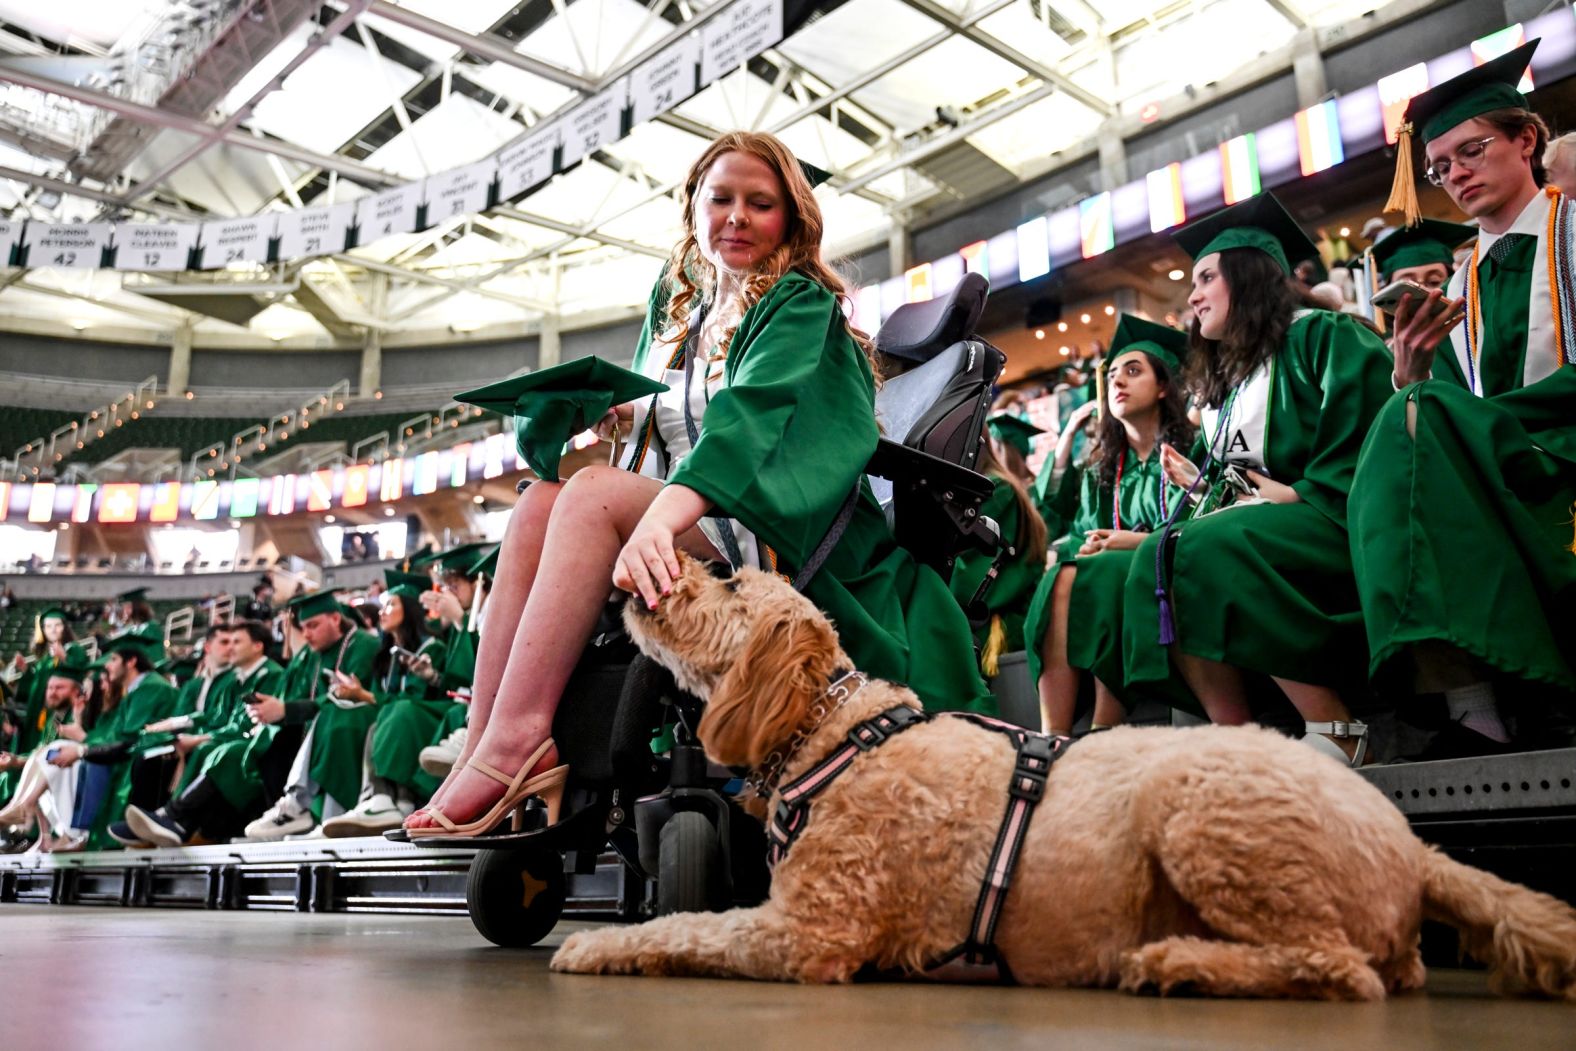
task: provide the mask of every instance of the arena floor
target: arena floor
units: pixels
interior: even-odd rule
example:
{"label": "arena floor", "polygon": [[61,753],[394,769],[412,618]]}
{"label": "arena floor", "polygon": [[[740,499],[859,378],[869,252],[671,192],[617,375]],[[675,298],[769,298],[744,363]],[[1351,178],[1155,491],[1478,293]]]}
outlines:
{"label": "arena floor", "polygon": [[209,1048],[236,1051],[267,1046],[397,1049],[489,1047],[756,1048],[886,1047],[912,1051],[929,1048],[1238,1048],[1361,1049],[1464,1048],[1569,1049],[1576,1006],[1494,997],[1480,973],[1435,970],[1427,992],[1376,1006],[1141,998],[1110,992],[895,985],[811,988],[740,982],[564,976],[547,972],[551,947],[578,924],[564,924],[541,950],[507,951],[488,946],[463,918],[225,913],[16,906],[0,910],[0,951],[8,1048]]}

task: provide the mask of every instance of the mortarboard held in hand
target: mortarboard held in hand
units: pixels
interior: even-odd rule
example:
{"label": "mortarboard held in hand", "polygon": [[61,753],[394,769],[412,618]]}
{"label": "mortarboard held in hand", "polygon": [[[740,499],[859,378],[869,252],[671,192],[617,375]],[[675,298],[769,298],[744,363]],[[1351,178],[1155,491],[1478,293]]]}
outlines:
{"label": "mortarboard held in hand", "polygon": [[569,439],[595,425],[612,406],[668,390],[665,384],[596,357],[587,357],[504,380],[456,395],[455,400],[514,418],[518,450],[534,472],[543,480],[556,480],[563,447]]}

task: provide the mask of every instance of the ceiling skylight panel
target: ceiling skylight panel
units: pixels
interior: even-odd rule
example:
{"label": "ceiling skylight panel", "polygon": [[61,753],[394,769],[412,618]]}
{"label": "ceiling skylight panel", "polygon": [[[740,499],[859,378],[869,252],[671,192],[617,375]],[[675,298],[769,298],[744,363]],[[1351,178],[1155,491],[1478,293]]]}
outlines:
{"label": "ceiling skylight panel", "polygon": [[375,57],[359,45],[341,37],[324,46],[286,79],[282,87],[259,102],[251,126],[318,152],[334,152],[383,112],[398,97],[420,80],[420,74],[399,64]]}

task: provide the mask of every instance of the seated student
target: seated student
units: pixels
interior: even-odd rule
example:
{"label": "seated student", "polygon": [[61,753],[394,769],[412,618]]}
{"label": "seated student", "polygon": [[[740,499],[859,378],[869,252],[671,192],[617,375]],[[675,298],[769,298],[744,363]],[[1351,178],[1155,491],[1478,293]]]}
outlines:
{"label": "seated student", "polygon": [[1084,462],[1074,455],[1075,446],[1086,452],[1088,439],[1085,433],[1099,408],[1098,401],[1088,400],[1077,406],[1065,419],[1053,450],[1042,464],[1032,490],[1037,509],[1047,526],[1048,536],[1054,540],[1066,536],[1077,513]]}
{"label": "seated student", "polygon": [[127,807],[122,822],[111,827],[111,836],[124,843],[175,847],[191,842],[200,834],[211,842],[222,842],[243,825],[242,813],[257,800],[257,779],[245,763],[247,749],[267,727],[249,717],[248,706],[260,696],[272,697],[284,694],[284,669],[267,655],[272,636],[267,625],[254,619],[232,622],[222,634],[232,670],[217,683],[202,711],[193,714],[190,723],[177,730],[176,746],[185,763],[176,794],[167,804],[152,811],[134,805]]}
{"label": "seated student", "polygon": [[[453,596],[453,601],[423,599],[425,605],[430,604],[447,628],[445,659],[440,681],[446,695],[454,700],[426,747],[421,750],[418,761],[423,771],[440,780],[448,775],[465,746],[468,735],[466,723],[474,673],[476,648],[484,616],[487,591],[496,575],[499,545],[485,547],[458,582],[444,574],[443,591]],[[456,629],[459,619],[453,617],[455,609],[465,612],[465,631],[462,636]]]}
{"label": "seated student", "polygon": [[[281,796],[263,815],[246,826],[244,838],[249,841],[269,841],[312,832],[322,818],[334,817],[352,808],[360,796],[362,784],[362,751],[377,714],[374,706],[337,695],[334,673],[353,675],[358,681],[371,681],[378,644],[377,637],[359,629],[331,590],[299,595],[286,604],[298,623],[306,644],[290,659],[281,696],[258,695],[249,707],[255,720],[270,727],[304,726]],[[241,771],[232,770],[220,776],[241,776],[261,791],[265,783],[260,765],[267,754],[277,763],[273,735],[266,730],[252,741],[253,747],[230,761],[241,761]]]}
{"label": "seated student", "polygon": [[[0,769],[16,774],[17,786],[4,810],[0,810],[0,852],[12,853],[27,847],[27,830],[37,819],[39,826],[38,850],[42,851],[74,845],[70,830],[70,813],[74,808],[75,778],[55,777],[61,791],[58,796],[50,791],[52,780],[46,773],[48,745],[41,745],[28,754],[0,752]],[[84,682],[90,672],[86,655],[77,647],[44,674],[45,691],[42,710],[45,716],[42,737],[47,743],[62,739],[61,730],[68,726],[90,729],[93,716]]]}
{"label": "seated student", "polygon": [[1071,735],[1082,669],[1095,675],[1095,706],[1091,729],[1105,729],[1125,721],[1126,711],[1116,692],[1122,688],[1120,605],[1133,554],[1146,535],[1162,527],[1186,496],[1167,481],[1161,467],[1160,445],[1191,449],[1197,431],[1187,418],[1187,399],[1178,382],[1187,340],[1184,333],[1125,314],[1119,318],[1110,350],[1105,412],[1101,413],[1070,534],[1058,545],[1055,568],[1040,581],[1032,600],[1025,628],[1030,674],[1038,689],[1045,733]]}
{"label": "seated student", "polygon": [[[444,644],[426,632],[419,600],[428,578],[386,569],[387,588],[380,597],[379,642],[372,681],[366,686],[348,672],[336,673],[337,695],[377,706],[376,722],[365,746],[362,795],[354,809],[323,822],[324,835],[331,838],[377,834],[395,827],[435,790],[439,780],[421,770],[418,753],[430,741],[455,703],[440,689],[438,668],[444,663]],[[426,675],[417,674],[417,667],[425,667]]]}
{"label": "seated student", "polygon": [[115,604],[111,607],[110,622],[113,627],[119,630],[154,622],[156,618],[147,597],[150,589],[145,586],[138,586],[116,595]]}
{"label": "seated student", "polygon": [[[88,847],[91,833],[99,833],[108,820],[99,820],[105,803],[119,790],[121,781],[129,776],[128,751],[144,726],[165,716],[174,706],[177,690],[152,669],[164,657],[164,637],[157,625],[144,624],[113,637],[105,644],[104,673],[113,688],[109,696],[118,700],[106,703],[94,726],[77,740],[62,739],[45,748],[46,764],[40,767],[55,803],[50,825],[57,840],[50,849],[73,852]],[[109,845],[108,836],[94,835],[95,845]]]}
{"label": "seated student", "polygon": [[[16,684],[15,701],[23,710],[19,719],[8,722],[9,730],[0,725],[0,746],[13,755],[28,755],[47,738],[41,736],[46,719],[44,698],[51,670],[68,661],[86,665],[86,652],[77,643],[65,612],[56,607],[41,612],[36,619],[31,651],[27,658],[18,652],[12,665],[23,671]],[[0,772],[0,801],[9,798],[16,790],[16,772]]]}
{"label": "seated student", "polygon": [[989,697],[975,665],[965,618],[942,580],[896,545],[862,474],[876,443],[874,347],[844,321],[844,284],[821,258],[822,218],[808,180],[786,147],[769,135],[740,132],[721,136],[693,164],[683,185],[683,234],[664,279],[654,290],[636,360],[636,369],[668,380],[669,394],[616,410],[620,433],[633,436],[618,467],[586,467],[565,483],[543,480],[524,490],[508,528],[478,658],[467,751],[429,805],[405,821],[412,837],[486,831],[533,793],[542,796],[552,823],[565,776],[550,735],[554,710],[614,584],[654,609],[678,572],[678,550],[708,561],[734,560],[793,572],[810,559],[857,485],[861,488],[845,531],[805,593],[838,624],[842,644],[862,672],[909,684],[930,707],[972,707]]}
{"label": "seated student", "polygon": [[[1381,339],[1348,314],[1304,309],[1304,294],[1290,280],[1289,260],[1313,256],[1317,250],[1272,195],[1265,193],[1183,228],[1174,238],[1194,258],[1191,348],[1185,375],[1190,392],[1203,408],[1204,474],[1171,446],[1162,445],[1162,465],[1171,481],[1203,499],[1202,513],[1144,539],[1133,559],[1126,587],[1122,628],[1125,679],[1130,684],[1162,684],[1179,675],[1214,723],[1238,724],[1251,719],[1243,675],[1248,672],[1272,677],[1306,722],[1304,740],[1345,759],[1359,758],[1367,728],[1353,725],[1341,692],[1363,684],[1366,660],[1345,522],[1352,472],[1369,423],[1390,395],[1390,357]],[[1225,506],[1234,478],[1244,478],[1253,493]]]}
{"label": "seated student", "polygon": [[[988,679],[997,676],[1000,655],[1024,648],[1023,625],[1029,602],[1046,566],[1047,530],[1023,482],[1013,475],[996,455],[997,441],[1022,454],[1033,434],[1040,433],[1040,429],[1012,415],[1000,414],[987,421],[990,431],[983,442],[976,470],[993,480],[993,490],[979,511],[996,522],[1003,542],[1012,546],[1016,552],[1001,563],[997,576],[983,599],[986,621],[974,630],[974,646],[980,654],[980,670]],[[989,571],[995,556],[971,550],[958,554],[949,583],[953,595],[966,612]]]}
{"label": "seated student", "polygon": [[[1529,746],[1566,744],[1576,737],[1576,637],[1563,626],[1576,589],[1576,559],[1572,558],[1571,510],[1576,496],[1576,266],[1576,205],[1545,182],[1540,159],[1547,128],[1516,88],[1537,41],[1413,97],[1404,117],[1424,149],[1427,176],[1480,225],[1470,260],[1451,280],[1447,298],[1436,291],[1421,305],[1402,304],[1394,325],[1395,387],[1401,390],[1374,424],[1352,484],[1351,547],[1371,655],[1369,672],[1381,686],[1409,679],[1420,693],[1443,693],[1452,722],[1429,747],[1428,758],[1490,753],[1511,748],[1512,730],[1494,684],[1513,685],[1521,736]],[[1398,188],[1410,186],[1412,172],[1397,171]]]}
{"label": "seated student", "polygon": [[1375,244],[1372,250],[1373,261],[1379,273],[1380,287],[1398,281],[1409,281],[1429,291],[1445,289],[1454,271],[1454,250],[1476,235],[1474,228],[1465,225],[1435,220],[1424,220],[1415,226],[1396,229],[1388,233]]}

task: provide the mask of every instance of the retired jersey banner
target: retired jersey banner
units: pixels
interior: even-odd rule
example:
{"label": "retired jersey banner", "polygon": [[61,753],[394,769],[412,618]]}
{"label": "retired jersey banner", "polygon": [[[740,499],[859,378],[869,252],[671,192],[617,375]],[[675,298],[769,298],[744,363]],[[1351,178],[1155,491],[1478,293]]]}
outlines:
{"label": "retired jersey banner", "polygon": [[341,252],[346,249],[350,230],[355,224],[356,205],[352,200],[338,204],[286,213],[280,216],[278,230],[278,258],[282,260],[300,259]]}
{"label": "retired jersey banner", "polygon": [[132,271],[182,271],[188,268],[191,254],[196,245],[201,226],[195,224],[168,223],[164,224],[121,224],[114,228],[114,269]]}
{"label": "retired jersey banner", "polygon": [[426,182],[427,213],[426,220],[428,227],[450,218],[485,210],[497,167],[496,160],[490,159],[429,177]]}
{"label": "retired jersey banner", "polygon": [[101,265],[104,250],[109,246],[112,235],[112,223],[44,224],[28,222],[23,234],[17,265],[31,267],[51,267],[81,269],[95,269]]}
{"label": "retired jersey banner", "polygon": [[611,89],[589,100],[564,118],[562,122],[562,147],[561,164],[565,167],[620,137],[622,111],[624,107],[628,81],[621,81]]}
{"label": "retired jersey banner", "polygon": [[499,186],[499,200],[509,200],[543,182],[553,174],[555,153],[559,142],[559,128],[557,123],[536,128],[498,154]]}
{"label": "retired jersey banner", "polygon": [[697,80],[700,57],[700,41],[693,37],[688,37],[664,51],[631,75],[628,92],[633,109],[632,118],[635,124],[642,123],[666,112],[695,93],[698,88]]}
{"label": "retired jersey banner", "polygon": [[704,87],[766,49],[780,42],[783,36],[783,0],[735,0],[734,4],[714,18],[702,30],[702,52],[699,84]]}
{"label": "retired jersey banner", "polygon": [[22,240],[24,222],[19,220],[0,220],[0,265],[12,265],[18,248]]}
{"label": "retired jersey banner", "polygon": [[361,198],[357,203],[357,226],[359,230],[358,244],[368,244],[381,238],[395,234],[416,232],[418,225],[418,210],[423,198],[424,182],[418,182],[373,196]]}
{"label": "retired jersey banner", "polygon": [[263,216],[203,223],[200,236],[201,270],[217,269],[235,263],[267,263],[270,243],[278,220],[276,213]]}

